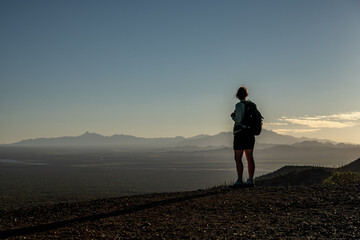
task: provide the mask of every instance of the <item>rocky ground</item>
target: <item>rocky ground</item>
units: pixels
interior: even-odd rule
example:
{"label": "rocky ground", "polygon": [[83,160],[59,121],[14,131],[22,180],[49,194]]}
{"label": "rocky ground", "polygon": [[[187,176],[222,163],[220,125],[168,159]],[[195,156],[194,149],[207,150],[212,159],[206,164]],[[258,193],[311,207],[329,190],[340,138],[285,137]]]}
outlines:
{"label": "rocky ground", "polygon": [[360,184],[344,186],[332,186],[256,187],[252,189],[231,189],[227,187],[219,187],[211,189],[188,192],[166,193],[116,198],[74,203],[65,203],[54,205],[0,212],[0,238],[17,239],[360,239]]}

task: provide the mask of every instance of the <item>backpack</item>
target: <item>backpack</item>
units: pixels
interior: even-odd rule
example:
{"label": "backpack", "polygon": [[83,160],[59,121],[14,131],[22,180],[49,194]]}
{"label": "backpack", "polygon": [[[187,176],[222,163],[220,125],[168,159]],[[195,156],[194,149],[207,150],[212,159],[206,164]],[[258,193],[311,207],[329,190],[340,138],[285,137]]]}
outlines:
{"label": "backpack", "polygon": [[261,133],[263,121],[263,117],[259,111],[258,110],[255,103],[248,101],[244,101],[245,107],[244,117],[241,126],[242,124],[242,127],[251,131],[251,133],[257,136],[258,135]]}

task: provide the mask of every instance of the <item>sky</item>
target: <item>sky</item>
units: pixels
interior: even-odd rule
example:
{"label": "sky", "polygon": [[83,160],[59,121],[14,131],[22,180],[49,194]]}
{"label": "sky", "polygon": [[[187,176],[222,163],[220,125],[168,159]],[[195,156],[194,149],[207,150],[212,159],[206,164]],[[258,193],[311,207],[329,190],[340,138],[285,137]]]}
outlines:
{"label": "sky", "polygon": [[360,1],[314,0],[293,1],[183,0],[174,1],[144,0],[102,1],[80,0],[74,1],[2,0],[0,4],[0,144],[41,137],[77,136],[87,131],[109,136],[116,134],[127,134],[142,137],[156,137],[191,136],[231,131],[233,123],[230,117],[236,103],[235,92],[243,84],[248,88],[250,100],[256,103],[264,118],[264,128],[283,134],[325,139],[341,142],[360,143]]}

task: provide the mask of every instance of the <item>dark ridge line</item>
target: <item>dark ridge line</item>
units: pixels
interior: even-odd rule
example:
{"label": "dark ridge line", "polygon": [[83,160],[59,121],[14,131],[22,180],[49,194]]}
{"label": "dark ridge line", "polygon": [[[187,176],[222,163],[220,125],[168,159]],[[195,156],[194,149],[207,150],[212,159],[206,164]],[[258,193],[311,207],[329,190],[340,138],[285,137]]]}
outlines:
{"label": "dark ridge line", "polygon": [[3,239],[11,237],[21,236],[53,230],[72,224],[80,223],[90,221],[119,216],[121,215],[134,213],[139,211],[156,207],[169,205],[171,204],[185,201],[204,197],[224,193],[226,193],[230,190],[225,188],[226,189],[220,189],[220,192],[217,188],[215,191],[208,191],[204,193],[181,197],[157,201],[146,204],[135,206],[128,209],[119,210],[106,213],[102,213],[93,215],[66,220],[50,223],[14,229],[0,231],[0,239]]}

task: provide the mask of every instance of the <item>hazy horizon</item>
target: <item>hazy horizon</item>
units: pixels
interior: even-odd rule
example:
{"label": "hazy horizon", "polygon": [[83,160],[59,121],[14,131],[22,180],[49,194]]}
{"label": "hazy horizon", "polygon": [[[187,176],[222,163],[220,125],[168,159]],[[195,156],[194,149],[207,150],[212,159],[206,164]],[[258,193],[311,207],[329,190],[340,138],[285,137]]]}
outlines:
{"label": "hazy horizon", "polygon": [[333,141],[360,144],[360,96],[357,91],[360,87],[360,1],[319,0],[291,1],[280,0],[268,1],[192,1],[188,0],[182,1],[52,1],[39,0],[31,1],[5,1],[0,2],[0,103],[0,144],[11,143],[27,139],[80,135],[87,131],[103,135],[124,134],[143,137],[166,137],[179,136],[190,137],[202,134],[214,134],[231,131],[233,123],[230,116],[236,102],[235,94],[238,87],[245,83],[249,90],[249,99],[255,102],[265,118],[264,127],[275,132],[297,137],[328,139]]}
{"label": "hazy horizon", "polygon": [[[19,139],[11,142],[0,142],[0,145],[5,144],[12,144],[17,143],[21,141],[28,140],[40,139],[45,138],[51,138],[72,137],[76,137],[81,136],[87,133],[94,134],[98,134],[105,137],[110,137],[116,135],[122,135],[131,136],[139,138],[145,138],[149,139],[154,138],[170,138],[183,137],[187,139],[200,136],[202,135],[213,136],[223,133],[230,133],[231,129],[227,131],[224,131],[212,134],[204,133],[186,136],[181,135],[167,136],[160,135],[158,136],[147,136],[135,135],[123,133],[118,133],[108,134],[108,135],[97,132],[90,131],[86,131],[78,134],[64,135],[39,136],[35,136],[30,138]],[[360,143],[347,141],[340,141],[335,139],[325,138],[319,138],[315,136],[313,137],[308,137],[301,135],[300,136],[289,134],[285,131],[284,132],[273,130],[263,128],[265,129],[263,130],[271,131],[284,136],[294,137],[299,139],[304,138],[310,140],[318,140],[339,143],[356,144],[356,145],[360,144]]]}
{"label": "hazy horizon", "polygon": [[[78,135],[70,135],[47,137],[37,137],[29,139],[22,139],[16,142],[4,143],[0,143],[0,145],[6,146],[14,144],[23,143],[29,146],[45,146],[48,144],[52,144],[48,146],[55,146],[58,144],[65,146],[73,145],[76,146],[80,143],[83,147],[90,143],[90,147],[97,143],[100,147],[109,144],[109,146],[127,147],[134,146],[133,144],[140,144],[138,147],[145,143],[143,140],[147,141],[145,148],[168,148],[170,149],[175,146],[179,146],[178,143],[182,143],[181,146],[186,147],[200,147],[207,148],[225,146],[231,147],[232,143],[232,131],[224,132],[220,132],[216,134],[201,134],[188,137],[184,136],[147,137],[131,135],[129,134],[117,133],[106,135],[94,132],[87,131]],[[297,137],[281,133],[277,133],[271,130],[263,129],[262,134],[256,137],[257,146],[261,146],[269,144],[272,145],[290,145],[303,142],[315,141],[320,143],[341,144],[359,145],[359,144],[348,142],[340,142],[328,139]],[[112,139],[113,137],[117,138],[109,142],[102,142],[107,138]],[[57,143],[51,141],[58,139],[62,141]],[[127,137],[131,137],[129,142],[124,141]],[[81,142],[72,142],[72,139],[77,139]],[[126,137],[119,142],[119,136],[121,139],[121,136]],[[101,137],[99,138],[93,138],[94,135]],[[130,148],[129,151],[133,151],[136,149]],[[196,142],[200,140],[200,145]],[[33,143],[27,141],[37,141]],[[62,139],[67,138],[65,142]],[[205,138],[205,143],[201,143],[202,140],[204,142]],[[47,142],[44,140],[50,140]]]}

